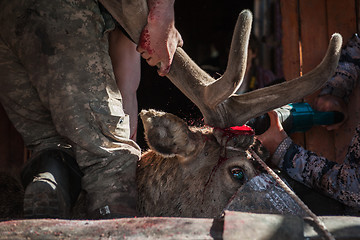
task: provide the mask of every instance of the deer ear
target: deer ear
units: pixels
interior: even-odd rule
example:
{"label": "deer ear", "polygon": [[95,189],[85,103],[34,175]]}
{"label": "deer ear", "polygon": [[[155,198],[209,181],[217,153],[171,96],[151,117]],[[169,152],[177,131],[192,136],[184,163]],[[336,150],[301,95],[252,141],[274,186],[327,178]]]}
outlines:
{"label": "deer ear", "polygon": [[191,131],[186,123],[175,115],[168,113],[157,111],[151,109],[149,110],[142,110],[140,114],[144,127],[145,133],[145,137],[150,148],[151,149],[165,156],[169,157],[177,155],[185,158],[195,153],[198,145],[197,142],[199,142],[200,138],[198,134]]}

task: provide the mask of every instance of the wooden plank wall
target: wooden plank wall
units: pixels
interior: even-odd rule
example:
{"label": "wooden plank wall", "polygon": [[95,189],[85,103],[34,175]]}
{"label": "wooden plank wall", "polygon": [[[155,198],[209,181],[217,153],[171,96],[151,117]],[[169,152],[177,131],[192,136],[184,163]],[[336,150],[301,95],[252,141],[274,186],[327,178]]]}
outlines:
{"label": "wooden plank wall", "polygon": [[[322,59],[326,51],[329,40],[332,34],[336,32],[340,33],[343,37],[345,44],[350,37],[357,32],[357,22],[359,10],[359,0],[345,0],[341,1],[335,0],[280,0],[282,20],[282,25],[283,35],[282,39],[283,51],[283,65],[285,78],[288,80],[306,73],[315,67]],[[299,134],[292,136],[296,142],[317,153],[333,161],[342,162],[354,132],[356,126],[360,119],[360,92],[358,87],[350,100],[349,109],[350,117],[340,130],[332,131],[328,131],[321,127],[314,127],[309,131],[304,134]],[[304,100],[312,105],[318,92],[310,96],[307,96]]]}

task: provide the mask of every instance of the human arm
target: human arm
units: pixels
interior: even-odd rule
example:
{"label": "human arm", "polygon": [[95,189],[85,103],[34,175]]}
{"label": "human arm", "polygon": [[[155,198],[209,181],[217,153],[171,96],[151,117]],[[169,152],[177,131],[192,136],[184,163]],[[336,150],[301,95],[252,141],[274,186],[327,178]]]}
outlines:
{"label": "human arm", "polygon": [[129,115],[130,121],[130,139],[136,141],[137,130],[138,122],[138,105],[136,92],[140,83],[141,71],[140,55],[136,50],[136,44],[131,41],[119,28],[115,28],[115,30],[111,31],[109,35],[109,54],[111,58],[112,63],[116,82],[119,89],[121,93],[122,97],[124,112]]}
{"label": "human arm", "polygon": [[137,49],[137,50],[150,66],[158,66],[158,73],[160,76],[164,76],[169,72],[173,57],[177,47],[183,45],[183,41],[179,32],[175,27],[174,10],[174,4],[175,0],[147,0],[149,11],[146,25],[142,31]]}
{"label": "human arm", "polygon": [[[317,190],[349,206],[353,207],[360,208],[360,158],[357,152],[360,146],[359,135],[360,131],[355,135],[352,143],[353,151],[350,150],[345,160],[342,164],[338,164],[307,150],[300,146],[295,144],[290,138],[285,135],[280,124],[278,124],[278,119],[276,114],[270,115],[271,125],[268,131],[257,137],[261,142],[272,154],[271,162],[289,175],[293,179],[307,186]],[[275,149],[273,147],[277,145]]]}

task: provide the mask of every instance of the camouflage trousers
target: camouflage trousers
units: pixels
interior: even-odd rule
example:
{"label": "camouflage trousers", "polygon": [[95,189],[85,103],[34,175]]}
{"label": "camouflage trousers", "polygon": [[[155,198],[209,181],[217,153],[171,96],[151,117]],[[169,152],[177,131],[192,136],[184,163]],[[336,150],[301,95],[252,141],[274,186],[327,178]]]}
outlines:
{"label": "camouflage trousers", "polygon": [[135,206],[136,190],[135,181],[136,163],[140,156],[140,149],[137,144],[129,139],[129,118],[123,111],[121,95],[117,87],[108,50],[108,32],[111,28],[101,12],[96,0],[0,0],[0,83],[0,100],[13,124],[23,137],[27,147],[35,152],[54,147],[72,151],[83,174],[82,187],[88,194],[89,212],[107,204],[120,204]]}

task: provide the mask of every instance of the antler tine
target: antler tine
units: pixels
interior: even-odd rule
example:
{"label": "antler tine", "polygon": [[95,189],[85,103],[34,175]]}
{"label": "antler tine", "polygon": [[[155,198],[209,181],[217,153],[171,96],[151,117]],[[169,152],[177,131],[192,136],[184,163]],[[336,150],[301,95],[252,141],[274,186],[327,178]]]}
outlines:
{"label": "antler tine", "polygon": [[219,120],[217,114],[213,113],[211,119],[208,119],[208,123],[217,126],[219,123],[224,125],[218,127],[227,127],[241,125],[252,118],[268,112],[273,109],[298,100],[316,91],[333,75],[337,66],[340,54],[342,43],[342,38],[340,34],[336,33],[332,35],[326,55],[320,64],[313,70],[301,77],[279,84],[273,86],[260,89],[241,95],[234,95],[222,103],[217,107],[219,112],[221,112],[225,119]]}
{"label": "antler tine", "polygon": [[252,18],[252,13],[248,10],[244,10],[239,15],[234,32],[230,52],[228,64],[227,68],[223,76],[216,80],[211,77],[193,62],[181,48],[178,48],[173,60],[172,66],[168,75],[167,76],[186,96],[198,106],[204,117],[206,119],[209,112],[220,103],[229,98],[237,89],[241,83],[245,73],[247,57],[247,51],[251,28]]}
{"label": "antler tine", "polygon": [[239,15],[237,22],[234,29],[229,56],[227,68],[224,74],[215,82],[207,87],[205,91],[205,96],[208,106],[213,107],[217,105],[230,97],[240,86],[242,84],[246,69],[247,61],[248,45],[251,31],[251,27],[253,18],[252,13],[248,10],[243,10]]}

